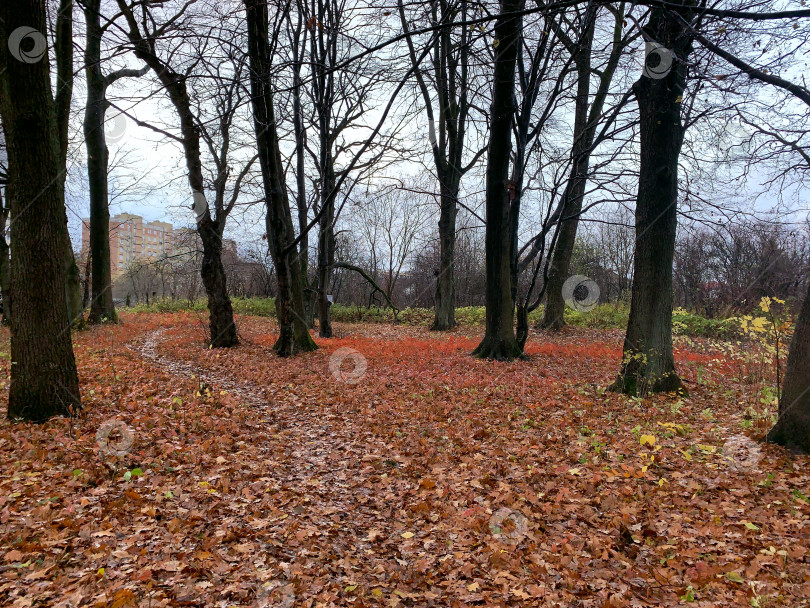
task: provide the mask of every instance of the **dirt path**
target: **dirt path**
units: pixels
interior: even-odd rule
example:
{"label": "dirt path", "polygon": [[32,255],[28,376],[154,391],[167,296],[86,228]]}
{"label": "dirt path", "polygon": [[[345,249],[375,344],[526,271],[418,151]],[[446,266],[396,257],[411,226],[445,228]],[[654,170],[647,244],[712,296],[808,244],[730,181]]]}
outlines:
{"label": "dirt path", "polygon": [[[374,540],[387,534],[386,529],[391,527],[391,505],[380,503],[380,496],[371,496],[366,485],[370,473],[381,467],[395,468],[400,465],[395,456],[388,454],[386,446],[375,438],[362,435],[352,426],[350,412],[341,413],[277,400],[271,404],[262,387],[222,375],[159,352],[165,332],[163,328],[151,332],[130,345],[131,349],[154,365],[175,377],[193,377],[212,391],[226,391],[256,411],[253,427],[271,431],[272,444],[254,446],[268,466],[262,477],[270,479],[284,514],[264,529],[263,552],[278,559],[281,567],[280,575],[266,583],[257,583],[255,606],[299,606],[310,594],[295,583],[304,574],[310,577],[313,559],[324,566],[337,568],[342,587],[357,585],[359,580],[354,574],[358,554],[370,562],[380,562],[372,570],[378,573],[379,581],[368,581],[368,585],[384,582],[407,565],[406,561],[377,557],[373,548]],[[291,527],[294,531],[294,541],[290,536]],[[330,582],[336,582],[332,573]]]}

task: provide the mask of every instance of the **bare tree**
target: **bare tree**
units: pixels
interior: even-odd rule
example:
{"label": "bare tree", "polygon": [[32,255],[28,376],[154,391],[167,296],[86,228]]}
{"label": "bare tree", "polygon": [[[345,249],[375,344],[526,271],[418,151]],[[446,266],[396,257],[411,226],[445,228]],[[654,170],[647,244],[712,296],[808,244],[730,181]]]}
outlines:
{"label": "bare tree", "polygon": [[318,348],[309,333],[304,310],[303,287],[297,247],[285,181],[285,172],[280,150],[271,82],[273,63],[273,47],[278,37],[278,28],[275,28],[271,37],[267,4],[259,0],[245,0],[248,35],[248,50],[254,124],[267,207],[266,220],[267,236],[276,271],[278,286],[276,308],[280,334],[274,347],[279,356],[290,356],[296,353],[310,351]]}
{"label": "bare tree", "polygon": [[[217,37],[216,30],[205,36],[196,31],[193,23],[183,24],[183,20],[195,2],[187,2],[174,12],[138,2],[131,5],[124,0],[116,0],[128,26],[127,34],[136,56],[149,66],[167,93],[180,122],[180,136],[161,131],[165,135],[181,144],[186,159],[187,175],[193,196],[197,227],[204,249],[201,275],[208,299],[210,340],[213,347],[228,347],[239,343],[222,260],[222,239],[227,219],[237,200],[244,180],[255,159],[247,160],[233,181],[229,193],[230,157],[232,150],[231,128],[240,103],[243,56],[234,46],[225,46],[217,61],[210,60],[211,45]],[[192,95],[189,84],[197,70],[202,71],[201,78],[215,82],[214,93],[205,101]],[[203,143],[214,163],[213,178],[206,184],[201,147]],[[168,33],[182,28],[184,35],[171,37],[174,47],[164,48]],[[215,108],[215,116],[205,120],[200,119],[209,103]],[[233,35],[224,22],[220,27],[220,39]],[[209,203],[206,190],[213,191],[213,208]]]}
{"label": "bare tree", "polygon": [[509,167],[511,144],[511,129],[514,109],[515,71],[521,35],[522,20],[519,14],[524,5],[523,0],[500,0],[500,12],[495,27],[495,54],[486,181],[486,328],[484,339],[473,352],[475,356],[500,360],[510,360],[524,355],[515,337],[514,322],[514,301],[512,297],[511,272],[510,206],[513,189],[509,189]]}
{"label": "bare tree", "polygon": [[441,26],[439,33],[431,38],[430,67],[426,69],[420,66],[413,37],[406,37],[410,59],[422,98],[427,119],[428,136],[439,184],[440,201],[439,230],[440,256],[436,280],[435,313],[432,330],[446,330],[455,326],[455,246],[459,191],[462,178],[474,166],[486,149],[481,149],[465,163],[465,153],[468,145],[467,130],[473,105],[470,96],[472,89],[472,47],[476,31],[466,23],[475,10],[467,0],[433,0],[415,5],[417,10],[425,15],[408,18],[404,3],[399,0],[398,6],[402,30],[409,34],[416,23],[426,21],[435,26]]}

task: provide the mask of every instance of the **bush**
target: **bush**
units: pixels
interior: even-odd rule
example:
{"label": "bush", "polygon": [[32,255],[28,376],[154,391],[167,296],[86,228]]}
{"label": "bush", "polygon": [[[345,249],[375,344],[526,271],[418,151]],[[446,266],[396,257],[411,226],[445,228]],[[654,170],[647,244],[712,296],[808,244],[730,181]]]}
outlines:
{"label": "bush", "polygon": [[261,298],[255,297],[253,298],[232,298],[232,305],[236,314],[264,317],[275,317],[276,313],[275,306],[275,298]]}
{"label": "bush", "polygon": [[205,311],[207,308],[206,300],[198,300],[192,301],[185,299],[155,298],[148,305],[144,303],[139,303],[124,310],[137,313],[142,312],[162,313],[188,311]]}
{"label": "bush", "polygon": [[740,331],[739,324],[736,319],[709,319],[679,308],[673,311],[673,334],[689,336],[728,339],[733,338],[738,336]]}
{"label": "bush", "polygon": [[576,311],[566,306],[565,317],[566,323],[575,326],[597,329],[622,329],[626,328],[629,317],[629,306],[623,303],[607,303],[598,305],[588,312]]}

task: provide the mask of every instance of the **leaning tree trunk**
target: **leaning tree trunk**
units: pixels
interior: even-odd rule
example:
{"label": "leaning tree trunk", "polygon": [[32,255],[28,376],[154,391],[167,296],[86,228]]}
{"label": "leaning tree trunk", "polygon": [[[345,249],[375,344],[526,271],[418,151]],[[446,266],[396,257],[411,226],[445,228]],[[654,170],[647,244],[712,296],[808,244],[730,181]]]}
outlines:
{"label": "leaning tree trunk", "polygon": [[486,178],[486,234],[485,238],[486,260],[486,330],[484,339],[473,352],[475,356],[500,360],[510,360],[523,355],[515,336],[514,325],[514,306],[511,283],[510,196],[508,180],[511,145],[511,127],[514,108],[515,71],[518,45],[520,41],[522,22],[520,16],[508,15],[523,10],[523,0],[500,0],[500,14],[495,27],[495,39],[499,42],[496,50],[493,80],[493,92]]}
{"label": "leaning tree trunk", "polygon": [[645,29],[651,39],[673,51],[674,62],[665,74],[647,70],[633,86],[639,106],[640,128],[640,155],[639,182],[635,215],[636,241],[630,315],[624,344],[621,370],[611,389],[633,395],[644,395],[650,392],[684,391],[675,369],[672,342],[672,273],[677,224],[678,161],[684,133],[681,117],[681,101],[685,87],[687,58],[691,50],[691,39],[677,15],[672,10],[655,8]]}
{"label": "leaning tree trunk", "polygon": [[440,212],[439,225],[440,259],[439,271],[436,284],[434,321],[431,330],[442,331],[455,327],[455,287],[454,270],[457,208],[460,177],[459,172],[452,167],[448,167],[445,175],[440,175]]}
{"label": "leaning tree trunk", "polygon": [[102,31],[99,12],[100,0],[88,0],[85,6],[87,32],[85,54],[85,67],[87,86],[87,98],[83,128],[87,153],[87,163],[90,205],[89,245],[91,261],[91,293],[88,323],[118,322],[113,299],[109,236],[108,166],[108,152],[105,133],[106,95],[106,81],[101,69],[101,45]]}
{"label": "leaning tree trunk", "polygon": [[565,325],[564,316],[565,304],[562,292],[568,273],[575,242],[585,191],[590,158],[590,148],[593,138],[593,129],[587,131],[590,81],[590,35],[587,39],[587,55],[577,61],[578,85],[574,125],[573,161],[570,175],[564,192],[559,230],[550,265],[548,283],[546,287],[546,302],[541,326],[546,329],[559,330]]}
{"label": "leaning tree trunk", "polygon": [[782,445],[795,452],[810,453],[810,288],[809,288],[797,321],[787,362],[787,366],[779,408],[779,417],[776,424],[767,435],[767,441]]}
{"label": "leaning tree trunk", "polygon": [[46,9],[44,0],[17,0],[0,3],[0,105],[8,153],[8,196],[11,215],[11,291],[15,308],[11,321],[11,377],[8,406],[8,417],[40,422],[57,415],[74,415],[81,406],[66,298],[66,283],[62,262],[67,233],[56,110],[52,93],[47,55],[32,63],[15,60],[9,47],[9,34],[21,27],[34,28],[43,39],[46,31]]}
{"label": "leaning tree trunk", "polygon": [[266,221],[267,236],[277,275],[278,293],[276,300],[276,310],[280,334],[274,348],[280,356],[289,356],[299,352],[314,351],[317,347],[309,333],[304,312],[300,265],[297,259],[298,253],[294,245],[294,231],[284,177],[284,169],[279,147],[270,81],[272,64],[270,42],[268,36],[268,5],[261,0],[245,0],[248,31],[248,48],[254,125],[267,206]]}

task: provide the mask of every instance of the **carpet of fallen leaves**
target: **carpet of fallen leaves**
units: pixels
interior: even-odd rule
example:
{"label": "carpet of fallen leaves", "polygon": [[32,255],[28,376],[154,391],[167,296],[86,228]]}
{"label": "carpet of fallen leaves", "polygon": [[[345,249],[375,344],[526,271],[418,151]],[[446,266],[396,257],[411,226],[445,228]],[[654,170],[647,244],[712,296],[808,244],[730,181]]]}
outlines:
{"label": "carpet of fallen leaves", "polygon": [[[241,347],[225,351],[205,348],[205,319],[193,314],[124,315],[123,325],[90,329],[74,336],[85,410],[77,420],[58,419],[38,426],[0,422],[0,605],[4,607],[249,606],[544,606],[613,608],[639,606],[810,606],[810,467],[807,457],[792,457],[776,446],[750,443],[768,426],[758,386],[746,381],[746,365],[722,344],[681,340],[675,359],[691,391],[686,399],[664,396],[641,400],[603,392],[618,368],[622,333],[569,328],[560,335],[533,334],[527,348],[530,359],[509,364],[475,360],[468,355],[480,338],[480,327],[439,335],[419,328],[378,325],[337,325],[335,339],[319,340],[319,351],[283,361],[271,352],[276,329],[270,319],[240,318]],[[7,390],[8,360],[3,358],[3,391]]]}

